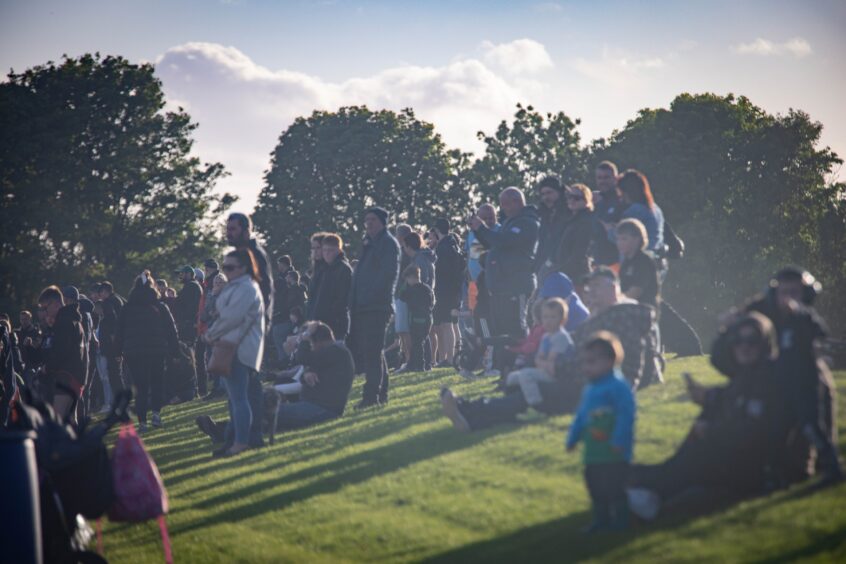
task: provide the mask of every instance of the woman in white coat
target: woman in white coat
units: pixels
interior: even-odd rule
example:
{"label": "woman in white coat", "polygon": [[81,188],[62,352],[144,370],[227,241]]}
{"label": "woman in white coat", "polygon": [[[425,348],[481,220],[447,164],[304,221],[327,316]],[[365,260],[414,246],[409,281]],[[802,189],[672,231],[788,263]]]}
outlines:
{"label": "woman in white coat", "polygon": [[216,299],[216,307],[219,316],[206,333],[206,339],[212,345],[219,341],[237,346],[229,376],[222,378],[229,397],[230,420],[226,432],[227,439],[233,440],[231,447],[223,453],[227,456],[236,455],[248,448],[249,436],[253,415],[248,397],[248,391],[251,378],[257,378],[263,353],[265,327],[263,302],[259,282],[258,268],[250,249],[238,249],[227,254],[223,262],[222,269],[229,281]]}

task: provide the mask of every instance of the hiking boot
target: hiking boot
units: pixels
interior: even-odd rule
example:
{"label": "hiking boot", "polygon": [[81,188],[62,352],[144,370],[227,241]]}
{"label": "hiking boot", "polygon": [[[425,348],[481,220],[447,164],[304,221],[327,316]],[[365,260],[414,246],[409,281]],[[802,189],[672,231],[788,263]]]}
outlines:
{"label": "hiking boot", "polygon": [[161,413],[153,411],[155,412],[152,412],[151,423],[152,427],[159,428],[163,427],[163,425],[160,414]]}
{"label": "hiking boot", "polygon": [[471,427],[466,419],[460,411],[458,401],[449,388],[442,388],[440,395],[443,412],[451,421],[455,429],[461,432],[467,432],[471,431]]}

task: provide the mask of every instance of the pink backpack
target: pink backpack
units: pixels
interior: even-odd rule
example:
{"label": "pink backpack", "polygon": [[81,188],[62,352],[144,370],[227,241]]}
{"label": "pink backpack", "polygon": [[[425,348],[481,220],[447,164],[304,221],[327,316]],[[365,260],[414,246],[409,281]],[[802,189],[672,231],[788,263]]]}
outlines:
{"label": "pink backpack", "polygon": [[154,519],[158,520],[161,532],[166,562],[172,563],[171,548],[164,515],[168,512],[168,497],[161,477],[153,459],[148,454],[132,423],[122,425],[112,453],[112,468],[115,500],[108,513],[109,520],[116,522],[140,522]]}

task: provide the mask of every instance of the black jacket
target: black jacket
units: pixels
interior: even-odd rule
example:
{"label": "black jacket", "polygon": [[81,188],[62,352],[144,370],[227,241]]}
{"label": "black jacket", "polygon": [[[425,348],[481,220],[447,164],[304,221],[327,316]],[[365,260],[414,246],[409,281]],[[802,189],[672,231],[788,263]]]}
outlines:
{"label": "black jacket", "polygon": [[[100,344],[99,353],[106,357],[112,357],[119,356],[119,352],[115,348],[114,344],[117,327],[118,316],[119,310],[115,310],[114,304],[105,299],[102,303],[103,315],[99,324],[99,340]],[[121,303],[121,309],[124,304]]]}
{"label": "black jacket", "polygon": [[405,285],[402,290],[399,298],[403,301],[408,304],[410,321],[414,323],[432,323],[432,313],[435,301],[434,295],[432,289],[427,285],[423,283],[419,283],[413,286]]}
{"label": "black jacket", "polygon": [[81,316],[77,304],[70,304],[61,308],[57,314],[55,322],[49,333],[45,335],[45,340],[42,344],[45,349],[45,356],[47,373],[55,377],[56,382],[71,389],[75,390],[85,382],[84,335]]}
{"label": "black jacket", "polygon": [[461,252],[458,240],[454,234],[450,233],[439,241],[435,250],[436,259],[435,264],[435,280],[434,291],[439,301],[457,304],[461,297],[462,285],[465,278],[465,271],[466,265],[464,257]]}
{"label": "black jacket", "polygon": [[344,344],[338,341],[317,351],[312,351],[309,346],[302,347],[298,350],[296,362],[304,365],[306,372],[315,372],[318,377],[318,383],[314,386],[308,386],[304,381],[300,397],[301,401],[309,402],[320,406],[340,416],[344,412],[354,377],[354,367],[353,358],[350,352]]}
{"label": "black jacket", "polygon": [[134,291],[119,315],[115,342],[115,346],[121,355],[128,356],[165,356],[175,354],[178,350],[177,328],[170,311],[165,304],[157,300],[152,292]]}
{"label": "black jacket", "polygon": [[249,240],[248,247],[253,253],[259,270],[260,281],[259,285],[262,295],[264,304],[266,321],[269,326],[273,316],[274,294],[274,281],[266,253],[262,246],[258,244],[257,240],[254,238]]}
{"label": "black jacket", "polygon": [[[283,307],[289,314],[294,308],[299,307],[305,316],[306,310],[306,302],[308,297],[307,288],[305,285],[301,283],[295,286],[289,286],[285,296],[286,301]],[[278,306],[280,304],[274,304]]]}
{"label": "black jacket", "polygon": [[597,222],[593,212],[587,209],[582,209],[568,219],[564,224],[556,254],[555,263],[557,270],[564,273],[576,284],[581,284],[583,277],[590,272],[590,256],[589,256],[591,241],[595,232]]}
{"label": "black jacket", "polygon": [[399,272],[400,254],[399,246],[395,238],[389,233],[387,229],[383,229],[375,238],[365,237],[363,249],[356,269],[352,278],[350,297],[350,313],[376,312],[393,313],[394,293]]}
{"label": "black jacket", "polygon": [[[318,291],[318,286],[320,282],[321,274],[327,265],[321,258],[321,260],[315,261],[311,269],[311,276],[308,281],[307,285],[308,289],[308,299],[307,308],[305,312],[307,319],[315,319],[314,313],[315,301]],[[347,299],[350,297],[347,294]]]}
{"label": "black jacket", "polygon": [[498,231],[493,231],[483,225],[475,231],[477,238],[484,247],[488,249],[485,270],[488,289],[493,296],[505,296],[530,295],[536,287],[536,279],[534,268],[538,241],[539,221],[536,209],[532,206],[525,206],[516,216],[506,219]]}
{"label": "black jacket", "polygon": [[290,312],[286,308],[288,289],[285,274],[278,274],[274,283],[274,301],[273,324],[285,323],[289,321]]}
{"label": "black jacket", "polygon": [[185,342],[189,342],[197,339],[197,330],[198,314],[203,291],[199,283],[192,279],[191,281],[184,284],[182,289],[178,294],[174,302],[173,317],[175,320],[178,331],[179,339]]}
{"label": "black jacket", "polygon": [[[566,204],[566,200],[562,194],[556,206],[551,210],[542,205],[538,211],[540,220],[537,255],[535,271],[543,270],[549,272],[555,261],[564,230],[571,213]],[[553,263],[544,268],[546,261]]]}
{"label": "black jacket", "polygon": [[321,321],[330,326],[337,340],[344,340],[349,331],[350,320],[348,298],[352,282],[352,268],[342,252],[333,262],[322,269],[318,277],[314,295],[310,296],[310,303],[311,319]]}

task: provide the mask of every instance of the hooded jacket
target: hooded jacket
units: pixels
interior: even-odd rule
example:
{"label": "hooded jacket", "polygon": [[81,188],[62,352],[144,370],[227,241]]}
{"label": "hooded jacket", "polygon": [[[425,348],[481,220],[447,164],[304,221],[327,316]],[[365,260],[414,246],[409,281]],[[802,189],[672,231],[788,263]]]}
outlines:
{"label": "hooded jacket", "polygon": [[492,296],[505,296],[530,295],[536,287],[536,277],[534,271],[535,259],[538,242],[539,221],[536,209],[532,206],[525,206],[513,217],[506,219],[498,231],[494,231],[482,224],[475,232],[477,238],[488,251],[486,261],[485,274],[487,287]]}
{"label": "hooded jacket", "polygon": [[177,332],[174,319],[167,305],[157,300],[154,293],[150,290],[134,290],[130,295],[129,300],[122,309],[119,315],[115,343],[116,351],[125,356],[163,356],[176,353],[178,349],[178,343]]}
{"label": "hooded jacket", "polygon": [[350,320],[348,298],[352,282],[352,269],[344,253],[342,251],[336,259],[321,270],[310,299],[312,315],[310,319],[324,322],[331,328],[336,340],[344,340],[349,331]]}
{"label": "hooded jacket", "polygon": [[435,280],[433,289],[437,300],[456,304],[460,300],[462,284],[465,278],[464,274],[466,266],[464,258],[461,252],[459,242],[455,234],[449,233],[439,241],[435,250]]}
{"label": "hooded jacket", "polygon": [[572,280],[580,281],[590,270],[590,246],[595,233],[596,220],[593,212],[587,209],[581,209],[568,219],[564,224],[553,261],[557,269],[564,273]]}
{"label": "hooded jacket", "polygon": [[216,305],[219,317],[207,330],[207,339],[211,341],[220,340],[238,344],[237,359],[243,364],[257,372],[260,368],[263,353],[265,324],[264,307],[260,286],[248,275],[242,275],[228,282],[217,298]]}
{"label": "hooded jacket", "polygon": [[78,304],[69,304],[62,307],[58,312],[51,332],[44,338],[49,340],[46,344],[46,369],[48,374],[55,379],[56,383],[72,391],[78,395],[81,391],[85,378],[85,362],[84,333],[82,325],[82,318],[78,308]]}
{"label": "hooded jacket", "polygon": [[393,313],[393,305],[395,288],[399,273],[400,253],[399,246],[396,240],[387,229],[383,229],[376,237],[365,236],[362,253],[352,278],[350,297],[350,313],[376,312]]}
{"label": "hooded jacket", "polygon": [[177,325],[179,339],[183,341],[194,341],[197,337],[197,322],[203,291],[199,283],[195,279],[185,283],[175,299],[173,306],[173,316]]}
{"label": "hooded jacket", "polygon": [[[540,206],[538,213],[540,221],[536,264],[535,271],[540,271],[547,261],[554,263],[564,229],[571,214],[567,206],[564,194],[560,192],[560,197],[554,208],[550,209],[545,206]],[[553,265],[549,264],[547,268]]]}
{"label": "hooded jacket", "polygon": [[543,299],[554,297],[561,298],[567,302],[569,310],[567,323],[565,327],[568,332],[572,332],[587,319],[589,315],[589,311],[580,298],[575,292],[573,284],[569,277],[559,272],[555,272],[548,275],[544,281],[538,296]]}

